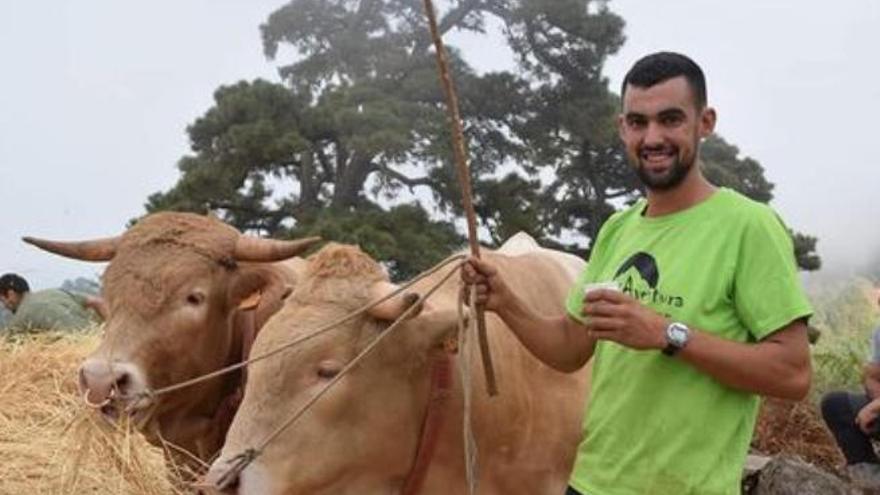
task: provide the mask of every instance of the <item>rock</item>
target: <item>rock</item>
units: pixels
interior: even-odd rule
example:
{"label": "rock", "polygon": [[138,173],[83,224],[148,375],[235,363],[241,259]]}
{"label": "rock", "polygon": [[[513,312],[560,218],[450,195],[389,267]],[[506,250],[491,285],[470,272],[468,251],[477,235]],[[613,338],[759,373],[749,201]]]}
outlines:
{"label": "rock", "polygon": [[843,480],[812,465],[795,458],[785,457],[778,457],[771,460],[753,476],[757,478],[756,482],[743,493],[750,495],[863,495],[862,491],[851,486]]}

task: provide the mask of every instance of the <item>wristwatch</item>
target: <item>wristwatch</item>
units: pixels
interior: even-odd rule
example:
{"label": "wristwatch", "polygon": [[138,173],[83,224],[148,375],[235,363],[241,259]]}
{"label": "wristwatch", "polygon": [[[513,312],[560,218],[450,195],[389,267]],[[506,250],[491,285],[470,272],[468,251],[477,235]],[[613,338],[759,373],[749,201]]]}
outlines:
{"label": "wristwatch", "polygon": [[665,331],[666,346],[662,351],[662,353],[668,356],[673,356],[685,347],[689,340],[691,331],[685,324],[678,322],[672,322],[667,327]]}

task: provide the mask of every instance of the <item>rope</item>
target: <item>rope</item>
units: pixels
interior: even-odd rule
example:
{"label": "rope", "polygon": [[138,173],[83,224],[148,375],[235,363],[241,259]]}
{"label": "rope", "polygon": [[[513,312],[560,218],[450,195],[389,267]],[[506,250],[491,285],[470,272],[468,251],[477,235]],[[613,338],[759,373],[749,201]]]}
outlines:
{"label": "rope", "polygon": [[[252,363],[266,359],[295,346],[314,338],[356,318],[379,304],[394,297],[408,289],[416,283],[429,276],[455,261],[462,259],[466,256],[461,254],[452,256],[390,293],[329,324],[322,327],[312,333],[303,336],[265,353],[203,375],[175,384],[155,390],[148,389],[128,397],[133,400],[152,399],[158,396],[183,389],[214,378],[224,375],[242,368]],[[416,306],[424,300],[421,296]],[[449,275],[444,278],[445,282]],[[455,269],[449,272],[454,273]]]}
{"label": "rope", "polygon": [[[482,360],[488,394],[491,398],[498,394],[497,382],[487,335],[484,309],[476,306],[476,287],[471,287],[468,304],[470,312],[474,317],[470,319],[466,329],[462,312],[463,298],[458,297],[459,325],[459,340],[464,358],[459,360],[459,371],[461,376],[464,402],[463,425],[463,436],[466,477],[468,493],[472,495],[476,494],[478,479],[477,450],[471,422],[471,376],[470,355],[468,332],[476,333]],[[472,192],[467,159],[467,153],[456,92],[449,70],[446,51],[438,28],[435,11],[432,0],[424,0],[431,36],[435,47],[437,63],[442,85],[446,99],[452,133],[454,154],[468,229],[468,234],[472,255],[478,258],[480,256],[476,230],[476,219],[472,199]]]}
{"label": "rope", "polygon": [[[216,487],[221,490],[225,489],[239,477],[242,471],[262,453],[264,449],[284,431],[298,420],[325,394],[390,335],[406,320],[419,309],[421,305],[455,274],[466,261],[459,261],[458,266],[451,270],[413,304],[406,309],[393,323],[378,336],[340,371],[337,375],[293,414],[254,447],[249,448],[231,458],[227,463],[231,465],[217,480]],[[450,259],[464,258],[460,255]],[[437,267],[448,264],[449,260]],[[430,273],[434,272],[438,269],[433,269]]]}

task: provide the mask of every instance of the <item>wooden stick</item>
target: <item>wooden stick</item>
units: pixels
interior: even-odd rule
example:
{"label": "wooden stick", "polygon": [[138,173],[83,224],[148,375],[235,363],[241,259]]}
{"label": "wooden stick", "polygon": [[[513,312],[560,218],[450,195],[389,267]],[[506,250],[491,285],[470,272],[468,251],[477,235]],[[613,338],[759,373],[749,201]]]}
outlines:
{"label": "wooden stick", "polygon": [[[437,22],[432,0],[423,0],[429,23],[431,35],[434,43],[440,78],[447,102],[447,108],[451,127],[455,162],[467,221],[469,242],[472,255],[479,258],[480,252],[476,229],[476,219],[472,199],[472,191],[467,158],[467,153],[456,92],[449,72],[447,54],[437,26]],[[493,397],[498,393],[494,369],[486,332],[485,315],[483,309],[477,309],[477,316],[479,344],[483,363],[488,394]]]}

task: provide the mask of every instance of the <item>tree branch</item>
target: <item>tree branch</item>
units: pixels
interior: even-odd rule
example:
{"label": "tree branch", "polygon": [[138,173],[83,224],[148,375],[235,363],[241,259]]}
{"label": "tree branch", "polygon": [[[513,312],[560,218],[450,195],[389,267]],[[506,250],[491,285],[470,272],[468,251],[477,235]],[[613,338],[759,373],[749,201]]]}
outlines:
{"label": "tree branch", "polygon": [[[470,0],[460,4],[455,8],[451,10],[443,17],[438,26],[439,34],[442,36],[460,23],[469,14],[480,7],[483,2],[482,0]],[[414,55],[424,52],[428,47],[432,46],[432,40],[427,31],[425,31],[424,35],[417,40],[412,52]]]}
{"label": "tree branch", "polygon": [[428,186],[432,185],[432,180],[428,177],[412,178],[404,174],[385,165],[382,165],[379,170],[389,177],[407,186],[410,192],[414,192],[414,188],[418,186]]}

